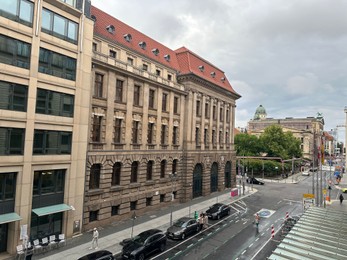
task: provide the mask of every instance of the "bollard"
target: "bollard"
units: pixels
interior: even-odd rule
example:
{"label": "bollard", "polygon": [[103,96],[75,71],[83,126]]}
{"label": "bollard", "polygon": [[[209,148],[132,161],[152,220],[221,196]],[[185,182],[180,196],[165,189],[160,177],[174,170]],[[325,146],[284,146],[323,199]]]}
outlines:
{"label": "bollard", "polygon": [[195,211],[194,214],[195,221],[196,220],[198,219],[198,211]]}
{"label": "bollard", "polygon": [[273,240],[275,232],[274,231],[274,225],[272,225],[271,228],[271,237]]}
{"label": "bollard", "polygon": [[290,213],[286,212],[285,220],[289,218],[289,214]]}

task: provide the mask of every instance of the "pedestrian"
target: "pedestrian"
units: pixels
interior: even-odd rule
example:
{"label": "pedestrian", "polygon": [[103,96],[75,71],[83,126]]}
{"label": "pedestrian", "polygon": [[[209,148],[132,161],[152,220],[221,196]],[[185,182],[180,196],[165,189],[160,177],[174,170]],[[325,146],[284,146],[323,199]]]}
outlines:
{"label": "pedestrian", "polygon": [[95,229],[94,227],[93,231],[92,246],[88,249],[98,249],[98,241],[99,233],[96,227]]}
{"label": "pedestrian", "polygon": [[258,213],[256,213],[255,218],[255,222],[257,230],[258,229],[260,220],[260,217]]}
{"label": "pedestrian", "polygon": [[204,214],[203,223],[204,227],[207,228],[208,226],[208,218],[207,214]]}
{"label": "pedestrian", "polygon": [[203,213],[200,213],[198,220],[200,232],[203,228],[204,222],[204,217]]}
{"label": "pedestrian", "polygon": [[340,199],[340,203],[341,205],[343,201],[344,199],[344,198],[341,192],[339,199]]}

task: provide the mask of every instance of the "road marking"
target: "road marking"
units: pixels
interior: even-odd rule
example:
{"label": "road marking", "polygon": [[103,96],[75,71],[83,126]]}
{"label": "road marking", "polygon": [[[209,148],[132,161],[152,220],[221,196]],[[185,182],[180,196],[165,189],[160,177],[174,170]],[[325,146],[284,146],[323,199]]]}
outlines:
{"label": "road marking", "polygon": [[241,254],[242,255],[248,250],[244,250]]}
{"label": "road marking", "polygon": [[276,203],[279,204],[283,201],[281,200]]}
{"label": "road marking", "polygon": [[253,243],[248,246],[249,248],[253,246]]}
{"label": "road marking", "polygon": [[259,236],[258,238],[254,241],[258,241],[259,240]]}
{"label": "road marking", "polygon": [[[266,233],[262,233],[261,236],[262,236]],[[267,228],[267,230],[268,230],[268,229]]]}
{"label": "road marking", "polygon": [[227,224],[224,224],[223,227],[227,226]]}
{"label": "road marking", "polygon": [[186,247],[189,248],[195,245],[193,244],[191,244]]}
{"label": "road marking", "polygon": [[217,231],[221,228],[220,227],[215,230]]}
{"label": "road marking", "polygon": [[200,241],[204,239],[203,237],[198,240],[199,241]]}
{"label": "road marking", "polygon": [[237,223],[241,220],[237,219],[239,220],[235,221],[235,223]]}
{"label": "road marking", "polygon": [[175,253],[175,256],[181,253],[183,251],[178,251],[179,252]]}

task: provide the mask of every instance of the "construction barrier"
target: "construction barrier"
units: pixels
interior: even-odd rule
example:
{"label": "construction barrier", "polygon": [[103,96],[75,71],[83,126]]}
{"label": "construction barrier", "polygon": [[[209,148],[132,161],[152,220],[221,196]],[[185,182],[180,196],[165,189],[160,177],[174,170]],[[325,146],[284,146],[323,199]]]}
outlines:
{"label": "construction barrier", "polygon": [[274,225],[272,225],[271,228],[271,238],[273,239],[275,234],[274,229]]}

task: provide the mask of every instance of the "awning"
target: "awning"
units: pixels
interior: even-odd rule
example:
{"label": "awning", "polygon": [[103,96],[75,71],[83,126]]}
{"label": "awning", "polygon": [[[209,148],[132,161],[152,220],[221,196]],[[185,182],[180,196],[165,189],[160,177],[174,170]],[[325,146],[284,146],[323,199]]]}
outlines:
{"label": "awning", "polygon": [[11,222],[18,221],[22,219],[17,213],[13,212],[13,213],[0,214],[0,224],[8,223]]}
{"label": "awning", "polygon": [[41,216],[52,214],[65,211],[71,210],[72,208],[66,204],[57,204],[55,205],[44,207],[33,209],[32,210],[36,215]]}

